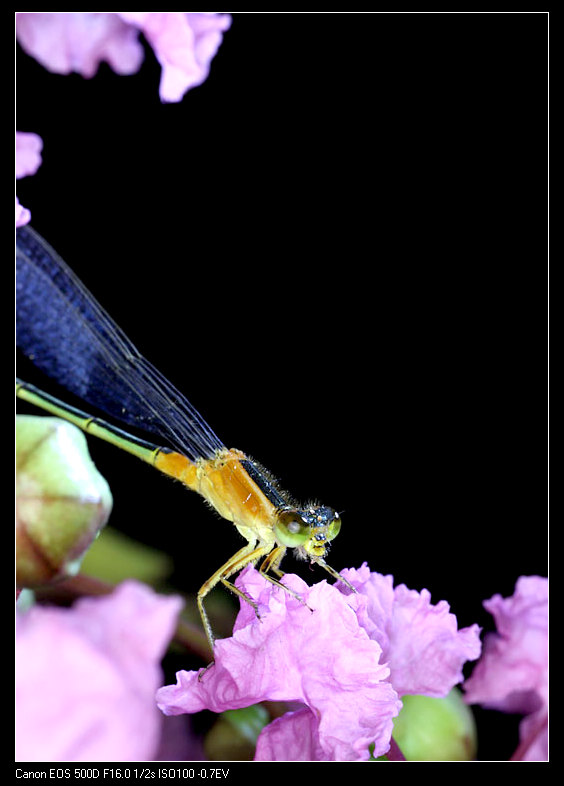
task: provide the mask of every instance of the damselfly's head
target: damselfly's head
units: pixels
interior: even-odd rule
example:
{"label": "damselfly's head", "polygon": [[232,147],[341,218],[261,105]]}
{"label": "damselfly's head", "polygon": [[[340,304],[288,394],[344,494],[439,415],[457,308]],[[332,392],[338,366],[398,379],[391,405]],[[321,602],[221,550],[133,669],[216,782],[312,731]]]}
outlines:
{"label": "damselfly's head", "polygon": [[274,529],[277,540],[281,545],[297,549],[298,554],[313,561],[323,558],[326,554],[330,543],[339,533],[341,526],[341,519],[339,514],[331,508],[319,505],[309,505],[304,508],[298,508],[287,506],[280,508],[277,513]]}

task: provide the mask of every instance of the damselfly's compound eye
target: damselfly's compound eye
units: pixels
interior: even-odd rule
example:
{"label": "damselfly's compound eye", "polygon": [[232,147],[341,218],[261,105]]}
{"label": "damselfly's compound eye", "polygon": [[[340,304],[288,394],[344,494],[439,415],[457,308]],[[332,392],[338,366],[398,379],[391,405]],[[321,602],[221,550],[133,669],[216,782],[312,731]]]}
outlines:
{"label": "damselfly's compound eye", "polygon": [[310,536],[310,527],[295,509],[283,509],[278,512],[274,528],[277,540],[283,545],[289,547],[295,547],[303,545]]}
{"label": "damselfly's compound eye", "polygon": [[326,538],[327,536],[327,541],[331,541],[339,534],[341,527],[341,518],[338,513],[334,512],[334,517],[332,521],[328,524]]}

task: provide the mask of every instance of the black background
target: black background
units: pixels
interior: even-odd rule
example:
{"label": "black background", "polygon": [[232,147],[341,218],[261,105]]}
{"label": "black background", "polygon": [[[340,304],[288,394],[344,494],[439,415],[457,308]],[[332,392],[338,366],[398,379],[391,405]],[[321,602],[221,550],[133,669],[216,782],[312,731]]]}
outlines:
{"label": "black background", "polygon": [[[39,133],[44,143],[43,164],[36,175],[17,182],[20,201],[32,211],[32,225],[58,250],[148,358],[185,392],[227,445],[240,448],[266,465],[297,499],[317,498],[343,512],[343,527],[328,560],[338,569],[367,561],[372,569],[449,602],[461,625],[492,625],[480,603],[496,592],[509,596],[519,575],[547,575],[547,16],[539,14],[236,13],[204,84],[188,92],[180,104],[162,105],[158,96],[159,66],[149,48],[139,74],[121,78],[103,64],[94,79],[50,74],[19,50],[17,58],[17,129]],[[112,525],[175,555],[175,586],[191,593],[241,544],[237,532],[179,486],[105,444],[90,447],[115,496]],[[482,756],[505,758],[513,749],[516,719],[511,719],[511,740],[499,755],[501,728],[496,712],[492,748]],[[287,558],[286,567],[313,579],[324,578]],[[55,393],[61,392],[25,368],[21,374]]]}

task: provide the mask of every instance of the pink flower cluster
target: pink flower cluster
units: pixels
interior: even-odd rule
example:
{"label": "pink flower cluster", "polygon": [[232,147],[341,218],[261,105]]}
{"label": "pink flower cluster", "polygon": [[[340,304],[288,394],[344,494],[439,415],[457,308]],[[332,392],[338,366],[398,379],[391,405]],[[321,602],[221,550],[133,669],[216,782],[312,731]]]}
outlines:
{"label": "pink flower cluster", "polygon": [[[94,76],[101,62],[106,61],[116,73],[123,75],[137,73],[143,61],[144,50],[139,38],[141,32],[153,50],[162,68],[159,94],[162,102],[179,102],[188,90],[201,84],[208,76],[211,63],[222,41],[223,34],[231,25],[231,16],[212,12],[18,12],[16,18],[17,39],[24,51],[50,71],[61,74],[76,72],[87,78]],[[42,141],[36,134],[21,134],[16,137],[16,177],[20,178],[35,173],[41,162],[40,156]],[[16,196],[16,227],[30,222],[30,212],[19,203]]]}
{"label": "pink flower cluster", "polygon": [[[357,591],[356,595],[343,585],[330,585],[323,581],[309,588],[298,576],[287,575],[284,580],[301,600],[268,583],[254,567],[245,568],[236,585],[256,600],[260,617],[243,601],[231,638],[216,641],[215,664],[202,672],[178,672],[176,685],[162,686],[160,662],[174,629],[181,604],[180,598],[160,596],[136,581],[123,582],[111,595],[80,600],[72,608],[36,607],[18,615],[16,631],[17,761],[140,761],[156,759],[163,718],[156,705],[169,717],[208,709],[217,712],[249,706],[263,700],[287,702],[293,709],[266,726],[258,737],[255,760],[363,760],[389,752],[393,723],[406,693],[442,697],[462,680],[462,666],[480,655],[479,627],[460,628],[445,601],[432,605],[429,593],[394,587],[392,577],[373,573],[365,566],[342,573]],[[521,742],[513,758],[520,760],[547,760],[547,580],[537,577],[521,577],[511,598],[495,596],[484,604],[496,620],[498,632],[487,635],[484,653],[465,685],[466,701],[505,711],[527,713],[520,727]]]}
{"label": "pink flower cluster", "polygon": [[520,725],[520,745],[513,758],[521,760],[548,760],[548,579],[536,576],[525,576],[518,579],[513,596],[506,598],[496,595],[483,603],[484,607],[493,615],[498,632],[485,635],[483,656],[464,685],[466,701],[471,704],[481,704],[489,708],[526,715]]}
{"label": "pink flower cluster", "polygon": [[302,599],[303,603],[265,580],[252,566],[245,569],[237,580],[237,586],[258,603],[259,619],[250,605],[243,602],[231,638],[216,641],[214,665],[204,673],[180,671],[177,675],[177,685],[162,687],[157,694],[158,705],[165,714],[194,713],[206,708],[216,712],[244,707],[265,700],[298,703],[298,708],[269,724],[258,737],[255,760],[368,760],[372,744],[374,757],[389,751],[393,720],[401,708],[400,696],[407,693],[445,696],[462,678],[462,664],[480,656],[479,630],[476,625],[460,630],[445,601],[433,606],[428,592],[412,592],[402,585],[394,589],[392,577],[375,574],[365,564],[358,570],[344,570],[343,575],[358,592],[321,582],[310,588],[298,576],[286,575],[284,581]]}
{"label": "pink flower cluster", "polygon": [[17,13],[16,24],[17,38],[22,48],[50,71],[62,74],[76,72],[89,79],[95,74],[101,62],[105,61],[120,75],[132,74],[138,72],[144,57],[144,51],[139,39],[139,32],[143,33],[161,65],[162,73],[159,91],[162,101],[178,102],[188,90],[202,83],[208,77],[210,64],[222,40],[222,34],[231,27],[230,15],[211,12],[95,12],[29,13]]}

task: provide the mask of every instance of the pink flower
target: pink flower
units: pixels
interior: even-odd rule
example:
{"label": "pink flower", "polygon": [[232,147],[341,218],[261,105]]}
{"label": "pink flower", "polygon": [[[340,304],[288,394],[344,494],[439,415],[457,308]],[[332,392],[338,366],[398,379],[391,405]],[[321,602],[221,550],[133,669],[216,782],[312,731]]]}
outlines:
{"label": "pink flower", "polygon": [[139,39],[139,31],[143,32],[163,68],[159,95],[163,101],[179,101],[187,90],[202,83],[208,75],[210,64],[222,40],[222,33],[230,27],[231,19],[229,15],[207,12],[197,13],[175,12],[87,12],[37,13],[18,13],[16,22],[17,38],[24,50],[52,72],[66,74],[76,72],[89,79],[95,74],[101,62],[105,61],[119,74],[132,74],[138,71],[144,58],[144,51]]}
{"label": "pink flower", "polygon": [[370,572],[365,563],[359,570],[345,570],[341,573],[357,591],[367,598],[366,609],[359,612],[359,622],[382,648],[384,661],[388,663],[391,671],[390,679],[398,695],[413,694],[444,698],[463,678],[462,667],[466,661],[477,659],[482,651],[479,636],[480,630],[476,624],[458,631],[456,617],[450,611],[446,600],[432,606],[430,593],[425,589],[420,593],[409,589],[403,584],[393,589],[393,577]]}
{"label": "pink flower", "polygon": [[154,693],[161,680],[159,661],[173,632],[181,602],[178,598],[159,596],[146,586],[134,581],[126,581],[109,596],[78,600],[71,609],[36,606],[18,617],[16,633],[16,760],[21,761],[110,761],[151,760],[158,746],[161,718],[154,702]]}
{"label": "pink flower", "polygon": [[30,222],[31,214],[29,210],[22,206],[16,195],[16,227],[20,227]]}
{"label": "pink flower", "polygon": [[[165,714],[194,713],[206,708],[216,712],[248,706],[263,700],[300,702],[305,706],[292,715],[279,736],[280,752],[273,737],[280,725],[269,727],[268,738],[259,739],[257,758],[265,751],[274,758],[341,760],[360,760],[369,758],[368,745],[375,741],[377,755],[387,750],[392,729],[392,719],[399,711],[401,705],[388,679],[389,669],[380,663],[381,648],[359,626],[354,609],[343,594],[325,582],[309,587],[297,576],[287,575],[284,582],[303,599],[307,606],[267,581],[253,567],[247,567],[237,581],[237,586],[255,599],[259,607],[260,621],[250,605],[243,602],[231,638],[218,640],[215,645],[215,664],[199,678],[198,672],[178,672],[176,685],[162,688],[157,693],[158,704]],[[271,754],[274,746],[278,755]]]}
{"label": "pink flower", "polygon": [[36,134],[32,133],[16,132],[16,179],[35,174],[42,162],[41,157],[41,153],[43,145],[42,139]]}
{"label": "pink flower", "polygon": [[[41,164],[41,152],[43,144],[41,139],[38,135],[31,133],[16,132],[16,178],[22,178],[34,174]],[[16,196],[16,227],[21,226],[28,223],[31,217],[30,211],[23,207]]]}
{"label": "pink flower", "polygon": [[191,88],[200,85],[208,76],[211,62],[222,42],[223,32],[229,29],[231,22],[229,15],[208,12],[198,13],[172,12],[120,12],[120,17],[140,29],[152,47],[162,67],[162,73],[159,91],[161,100],[173,102],[181,100],[185,92]]}
{"label": "pink flower", "polygon": [[548,758],[547,739],[548,674],[548,580],[541,577],[532,576],[518,578],[513,596],[506,598],[496,595],[483,603],[484,607],[493,615],[498,632],[486,635],[483,655],[464,685],[466,702],[483,704],[487,708],[527,714],[520,727],[521,751],[518,758],[530,760],[543,760]]}
{"label": "pink flower", "polygon": [[[303,603],[269,583],[254,568],[246,568],[235,583],[258,603],[260,621],[249,604],[242,602],[232,638],[216,641],[215,663],[200,679],[197,672],[178,672],[176,685],[159,689],[156,700],[165,714],[194,713],[206,708],[216,712],[243,707],[263,700],[300,702],[303,706],[269,724],[258,738],[255,760],[368,760],[370,744],[374,744],[374,756],[384,755],[390,746],[393,719],[401,707],[393,677],[395,668],[399,688],[405,692],[419,692],[426,687],[432,695],[445,695],[461,677],[461,666],[467,658],[477,657],[480,649],[477,626],[457,632],[455,619],[444,603],[432,608],[427,593],[420,596],[401,587],[394,593],[390,578],[372,574],[365,565],[358,571],[343,571],[343,575],[359,590],[358,594],[322,582],[310,588],[296,576],[286,575],[283,581],[303,599]],[[439,669],[431,661],[440,657]]]}

